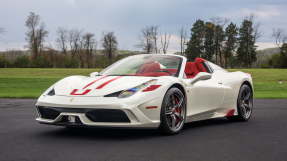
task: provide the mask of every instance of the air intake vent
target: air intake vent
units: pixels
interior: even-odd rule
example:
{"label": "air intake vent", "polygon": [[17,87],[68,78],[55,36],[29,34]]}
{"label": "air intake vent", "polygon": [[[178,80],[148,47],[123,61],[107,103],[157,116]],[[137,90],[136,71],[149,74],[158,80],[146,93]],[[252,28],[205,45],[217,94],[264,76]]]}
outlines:
{"label": "air intake vent", "polygon": [[97,110],[93,110],[86,112],[86,115],[91,121],[96,122],[111,122],[115,123],[119,122],[124,123],[130,122],[129,118],[127,116],[124,111],[120,110],[112,109],[95,109]]}
{"label": "air intake vent", "polygon": [[39,112],[42,118],[46,119],[50,119],[53,120],[57,118],[59,115],[61,113],[56,110],[48,107],[38,106],[37,107]]}

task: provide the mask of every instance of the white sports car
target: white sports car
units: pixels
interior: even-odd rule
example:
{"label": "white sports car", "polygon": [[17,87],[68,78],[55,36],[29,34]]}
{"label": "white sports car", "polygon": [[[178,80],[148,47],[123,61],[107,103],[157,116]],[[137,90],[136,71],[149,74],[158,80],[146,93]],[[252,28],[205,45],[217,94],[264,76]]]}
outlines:
{"label": "white sports car", "polygon": [[38,115],[36,120],[45,124],[61,125],[69,127],[80,126],[131,127],[150,127],[159,128],[163,133],[170,134],[178,133],[182,128],[184,123],[212,118],[225,117],[232,120],[238,120],[247,121],[251,116],[253,104],[253,88],[251,74],[240,72],[229,72],[218,66],[201,58],[196,58],[194,62],[187,62],[186,57],[175,55],[146,54],[127,57],[117,62],[100,72],[91,73],[90,76],[70,76],[63,79],[54,84],[41,95],[37,101],[36,106]]}

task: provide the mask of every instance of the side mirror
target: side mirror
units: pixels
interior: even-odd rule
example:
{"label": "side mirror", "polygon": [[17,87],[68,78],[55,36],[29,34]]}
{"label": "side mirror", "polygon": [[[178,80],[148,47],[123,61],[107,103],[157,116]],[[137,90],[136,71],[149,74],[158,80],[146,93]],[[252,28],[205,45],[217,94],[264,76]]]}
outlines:
{"label": "side mirror", "polygon": [[95,77],[99,75],[99,73],[97,72],[92,72],[91,74],[90,72],[90,77]]}
{"label": "side mirror", "polygon": [[198,81],[202,80],[206,80],[210,79],[212,75],[210,73],[204,72],[199,72],[191,81],[190,83],[193,84]]}

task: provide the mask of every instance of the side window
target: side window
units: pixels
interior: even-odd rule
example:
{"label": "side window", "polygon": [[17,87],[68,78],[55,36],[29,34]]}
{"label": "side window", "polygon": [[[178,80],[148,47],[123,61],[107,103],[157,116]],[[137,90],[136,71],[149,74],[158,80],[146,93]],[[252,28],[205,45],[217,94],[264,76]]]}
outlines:
{"label": "side window", "polygon": [[208,64],[213,71],[213,72],[216,71],[220,70],[221,71],[226,71],[226,70],[217,65],[210,62],[208,62]]}
{"label": "side window", "polygon": [[208,62],[204,62],[203,64],[208,73],[213,73],[213,69],[209,66]]}

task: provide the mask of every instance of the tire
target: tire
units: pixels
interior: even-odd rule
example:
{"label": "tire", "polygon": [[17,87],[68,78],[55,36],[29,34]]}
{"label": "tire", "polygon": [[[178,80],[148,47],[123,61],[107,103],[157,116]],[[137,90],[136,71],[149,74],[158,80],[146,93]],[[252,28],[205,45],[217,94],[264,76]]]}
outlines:
{"label": "tire", "polygon": [[253,109],[253,94],[252,90],[249,85],[243,84],[240,89],[237,100],[237,107],[238,115],[234,116],[228,117],[227,118],[234,121],[248,121],[251,117]]}
{"label": "tire", "polygon": [[165,95],[162,103],[161,110],[161,117],[160,115],[161,123],[159,129],[160,130],[162,134],[169,135],[176,134],[180,132],[184,125],[186,117],[186,100],[184,95],[180,89],[173,87],[168,90]]}

